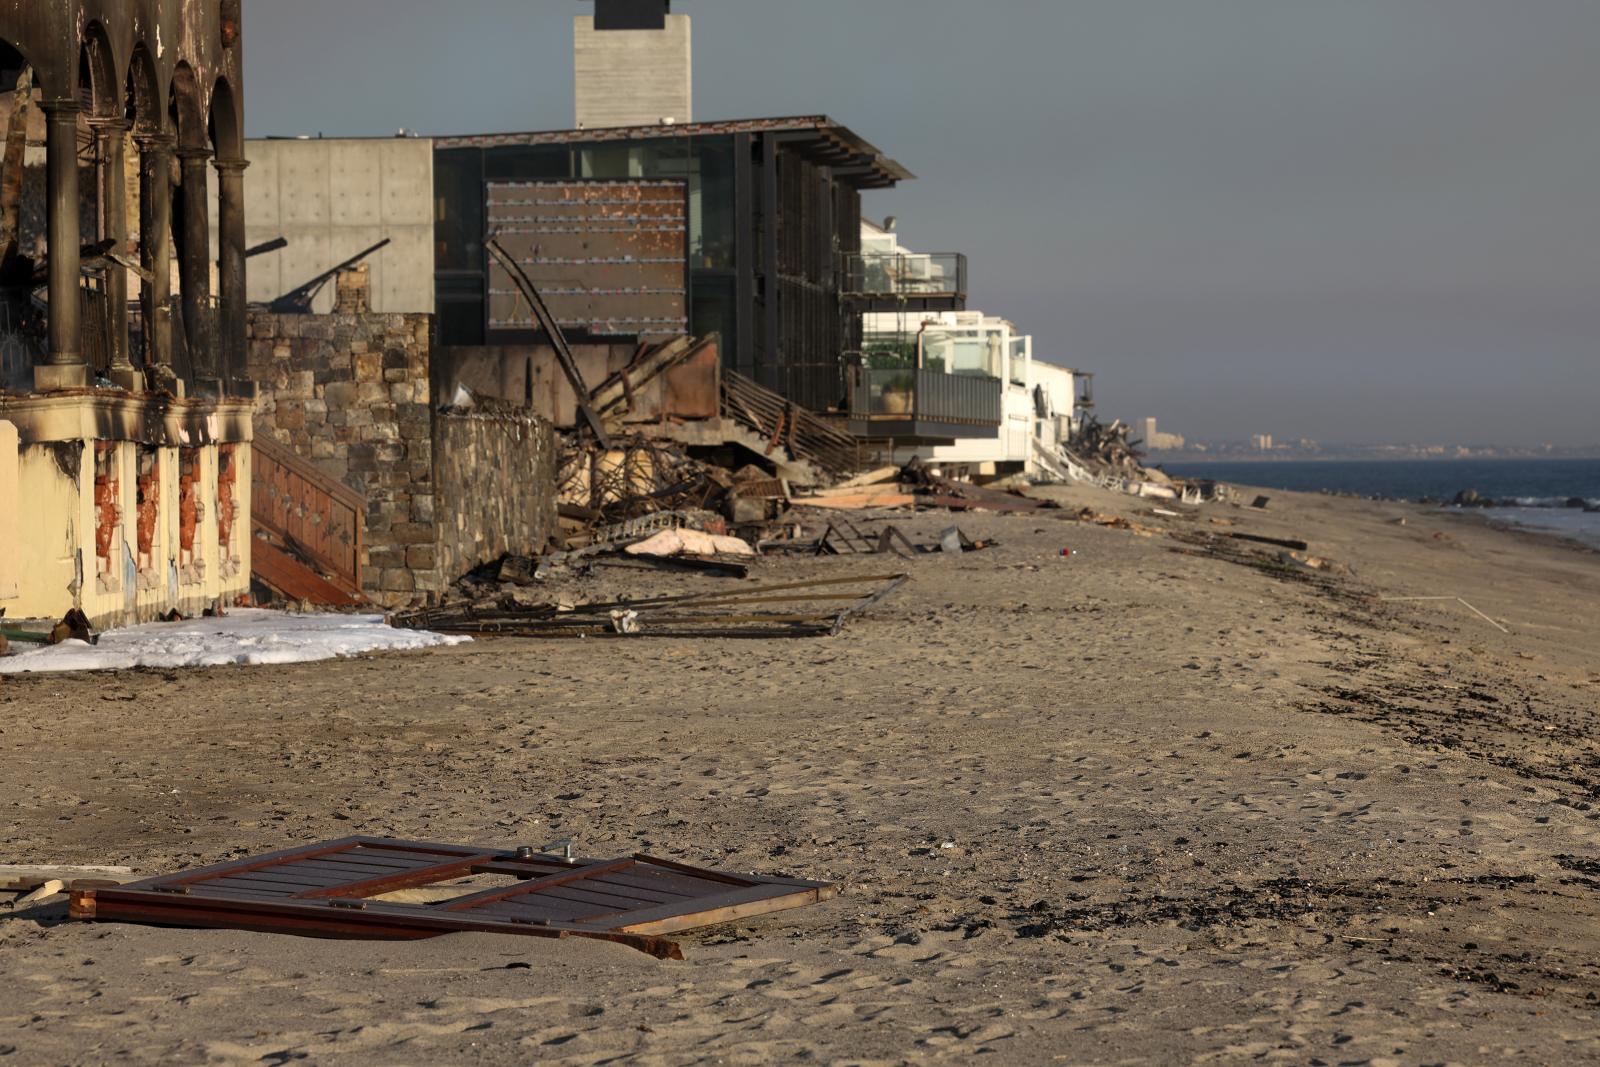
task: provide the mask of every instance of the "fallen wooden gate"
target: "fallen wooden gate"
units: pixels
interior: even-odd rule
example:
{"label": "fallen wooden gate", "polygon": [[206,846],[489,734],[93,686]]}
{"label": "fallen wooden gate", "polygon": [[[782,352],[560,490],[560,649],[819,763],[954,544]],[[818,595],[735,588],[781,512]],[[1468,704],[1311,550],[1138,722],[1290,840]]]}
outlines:
{"label": "fallen wooden gate", "polygon": [[[835,896],[835,887],[817,882],[728,874],[641,855],[605,860],[576,860],[524,848],[508,850],[354,836],[114,887],[73,891],[69,914],[78,920],[138,922],[189,927],[243,929],[326,937],[409,940],[468,930],[553,938],[584,937],[624,943],[660,958],[682,959],[680,947],[660,936],[814,903]],[[486,875],[510,876],[506,884],[481,889],[459,886],[452,892],[440,884]],[[428,903],[398,902],[382,896],[440,886],[441,898]]]}
{"label": "fallen wooden gate", "polygon": [[267,441],[253,442],[252,520],[253,530],[253,576],[285,597],[324,606],[350,606],[362,603],[361,576],[365,498],[290,450]]}

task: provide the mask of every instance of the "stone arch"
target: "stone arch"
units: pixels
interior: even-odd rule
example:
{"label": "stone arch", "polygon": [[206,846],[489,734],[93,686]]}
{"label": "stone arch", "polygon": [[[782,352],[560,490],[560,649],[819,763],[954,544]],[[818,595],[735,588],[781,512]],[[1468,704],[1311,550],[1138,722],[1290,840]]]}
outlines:
{"label": "stone arch", "polygon": [[226,76],[218,78],[211,95],[210,120],[210,137],[218,160],[241,160],[245,157],[242,125],[237,98]]}
{"label": "stone arch", "polygon": [[144,44],[140,43],[135,49],[130,60],[125,90],[126,114],[136,134],[147,135],[162,132],[167,126],[166,112],[162,105],[159,77],[153,58]]}
{"label": "stone arch", "polygon": [[180,62],[175,69],[171,81],[169,115],[176,129],[180,149],[204,149],[208,140],[208,125],[205,119],[204,103],[201,97],[200,87],[193,70],[186,62]]}
{"label": "stone arch", "polygon": [[88,24],[84,31],[80,57],[79,86],[84,113],[93,118],[120,118],[125,110],[124,98],[125,84],[118,76],[116,56],[103,24],[96,21]]}

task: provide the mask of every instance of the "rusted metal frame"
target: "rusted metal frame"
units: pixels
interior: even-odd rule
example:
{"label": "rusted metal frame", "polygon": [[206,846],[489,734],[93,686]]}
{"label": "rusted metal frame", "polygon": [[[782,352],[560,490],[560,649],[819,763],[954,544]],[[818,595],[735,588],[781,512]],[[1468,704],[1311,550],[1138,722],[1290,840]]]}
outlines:
{"label": "rusted metal frame", "polygon": [[590,393],[559,324],[547,308],[534,285],[519,263],[505,251],[496,238],[490,237],[486,244],[487,251],[507,271],[534,313],[537,320],[548,336],[558,361],[574,392],[577,405],[602,449],[609,451],[612,444],[600,417],[589,404]]}
{"label": "rusted metal frame", "polygon": [[497,857],[492,853],[479,853],[474,855],[386,876],[373,877],[354,882],[326,887],[296,894],[295,899],[358,898],[424,886],[446,879],[472,873],[474,868]]}
{"label": "rusted metal frame", "polygon": [[636,860],[630,856],[622,859],[599,862],[565,871],[514,886],[488,890],[467,896],[436,906],[439,911],[452,912],[470,909],[520,896],[524,896],[600,875],[626,869],[636,865]]}

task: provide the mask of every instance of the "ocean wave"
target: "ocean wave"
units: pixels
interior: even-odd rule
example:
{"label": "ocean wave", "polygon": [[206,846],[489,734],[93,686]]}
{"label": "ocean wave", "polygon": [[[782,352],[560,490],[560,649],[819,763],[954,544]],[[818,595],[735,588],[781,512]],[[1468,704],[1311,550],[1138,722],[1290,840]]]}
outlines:
{"label": "ocean wave", "polygon": [[1510,506],[1530,508],[1537,508],[1576,509],[1572,502],[1576,500],[1584,500],[1584,507],[1600,507],[1600,498],[1590,499],[1568,496],[1566,497],[1511,497],[1501,502],[1501,506]]}

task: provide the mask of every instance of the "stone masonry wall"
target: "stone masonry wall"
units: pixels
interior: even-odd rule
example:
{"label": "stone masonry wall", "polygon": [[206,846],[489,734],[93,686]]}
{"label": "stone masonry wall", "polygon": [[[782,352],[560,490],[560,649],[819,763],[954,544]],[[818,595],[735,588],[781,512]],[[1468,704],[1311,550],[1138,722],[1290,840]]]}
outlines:
{"label": "stone masonry wall", "polygon": [[437,598],[449,583],[476,566],[508,553],[529,554],[542,550],[556,527],[554,430],[549,422],[520,407],[435,412],[430,389],[431,316],[371,314],[283,315],[251,311],[249,373],[259,384],[255,436],[286,446],[366,497],[362,591],[386,608]]}
{"label": "stone masonry wall", "polygon": [[431,315],[281,315],[252,310],[250,318],[249,373],[262,386],[256,412],[256,434],[289,447],[367,498],[363,590],[385,606],[397,606],[441,592],[446,584],[438,562],[433,471],[432,404],[429,382]]}
{"label": "stone masonry wall", "polygon": [[524,410],[484,412],[441,412],[436,415],[434,454],[436,463],[438,560],[442,573],[452,579],[506,554],[528,555],[542,551],[556,528],[556,441],[552,424]]}

